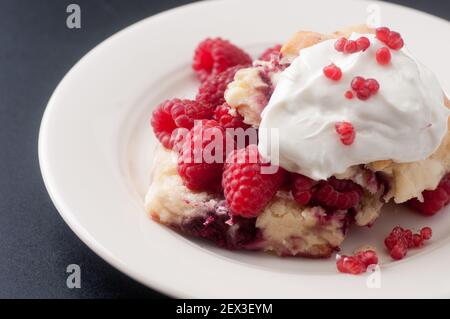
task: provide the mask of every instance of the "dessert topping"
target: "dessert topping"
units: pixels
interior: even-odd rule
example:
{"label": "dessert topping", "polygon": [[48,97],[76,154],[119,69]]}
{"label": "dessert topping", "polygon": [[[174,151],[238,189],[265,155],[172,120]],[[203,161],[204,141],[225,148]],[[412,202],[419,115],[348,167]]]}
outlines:
{"label": "dessert topping", "polygon": [[334,64],[327,65],[329,66],[324,67],[323,72],[326,77],[334,81],[336,81],[340,80],[342,76],[342,72],[340,68]]}

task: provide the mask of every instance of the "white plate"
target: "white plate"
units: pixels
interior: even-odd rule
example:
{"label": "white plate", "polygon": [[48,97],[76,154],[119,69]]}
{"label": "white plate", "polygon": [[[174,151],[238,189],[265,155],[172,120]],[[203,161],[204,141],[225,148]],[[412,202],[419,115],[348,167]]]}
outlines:
{"label": "white plate", "polygon": [[[270,1],[248,0],[202,2],[178,8],[147,19],[128,28],[107,40],[89,53],[72,69],[59,85],[48,104],[42,123],[39,139],[39,156],[42,173],[51,198],[64,219],[78,236],[92,249],[111,264],[138,281],[172,296],[183,297],[265,297],[284,298],[321,297],[450,297],[450,216],[448,211],[429,219],[397,208],[386,209],[384,215],[372,229],[354,229],[343,248],[347,253],[360,244],[376,244],[383,253],[382,239],[396,223],[416,228],[426,224],[432,226],[435,232],[434,240],[425,249],[414,251],[403,261],[393,262],[384,254],[381,272],[381,289],[367,288],[365,277],[337,274],[333,260],[312,260],[297,258],[280,258],[260,253],[231,252],[216,248],[206,242],[187,239],[147,218],[143,208],[143,198],[148,185],[154,139],[149,123],[152,107],[168,97],[193,97],[197,83],[190,69],[191,57],[197,43],[207,36],[223,36],[255,54],[267,46],[284,41],[296,30],[308,29],[326,32],[366,21],[368,2],[349,0],[331,1],[317,0],[313,1],[285,0]],[[413,52],[436,72],[444,87],[449,90],[448,55],[450,44],[450,23],[410,9],[379,2],[383,23],[401,31]]]}

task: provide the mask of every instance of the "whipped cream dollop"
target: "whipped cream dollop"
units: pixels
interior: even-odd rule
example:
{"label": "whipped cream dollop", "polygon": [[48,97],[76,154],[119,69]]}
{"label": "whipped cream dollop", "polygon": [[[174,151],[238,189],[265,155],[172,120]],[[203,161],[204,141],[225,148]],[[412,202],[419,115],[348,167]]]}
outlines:
{"label": "whipped cream dollop", "polygon": [[[405,47],[398,51],[391,50],[392,58],[390,64],[384,66],[377,63],[376,51],[384,46],[373,34],[353,34],[350,39],[355,40],[361,36],[366,36],[372,44],[364,53],[344,54],[334,49],[335,39],[325,41],[308,48],[302,49],[300,54],[281,75],[273,94],[262,114],[262,120],[260,125],[259,150],[263,156],[270,159],[289,171],[299,173],[316,180],[325,179],[333,175],[343,173],[353,165],[364,164],[379,160],[392,160],[399,163],[416,161],[425,159],[437,149],[447,131],[447,119],[450,111],[445,107],[443,92],[437,79],[432,72],[416,60]],[[357,76],[376,79],[380,86],[378,93],[363,101],[356,97],[349,99],[345,97],[345,92],[351,89],[351,80]],[[353,144],[344,146],[335,130],[335,122],[349,121],[354,127],[356,134]],[[333,81],[324,76],[323,68],[332,63],[341,68],[343,75],[339,81]],[[278,129],[278,153],[271,152],[270,129]],[[278,161],[273,156],[279,156]]]}

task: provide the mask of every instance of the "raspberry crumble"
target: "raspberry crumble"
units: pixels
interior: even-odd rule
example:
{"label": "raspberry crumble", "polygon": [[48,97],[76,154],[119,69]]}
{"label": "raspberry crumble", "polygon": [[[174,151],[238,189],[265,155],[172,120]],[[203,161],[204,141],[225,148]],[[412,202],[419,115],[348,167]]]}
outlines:
{"label": "raspberry crumble", "polygon": [[[382,207],[386,202],[402,203],[424,215],[434,215],[450,202],[450,135],[447,131],[448,100],[440,101],[441,105],[436,105],[434,80],[427,71],[417,70],[423,77],[413,79],[402,87],[406,92],[413,89],[411,100],[401,101],[392,88],[392,73],[399,77],[410,76],[414,63],[406,59],[403,50],[405,44],[401,34],[385,27],[374,30],[359,26],[328,35],[301,31],[284,45],[275,45],[262,52],[256,60],[236,45],[219,37],[203,40],[195,50],[192,67],[199,81],[199,89],[194,99],[172,99],[164,101],[154,109],[151,120],[153,131],[160,144],[156,156],[152,182],[146,198],[146,208],[153,219],[184,234],[207,239],[223,248],[269,251],[281,256],[328,257],[339,250],[351,226],[371,226],[379,216]],[[409,249],[421,247],[432,238],[432,228],[424,227],[416,232],[396,226],[384,241],[390,256],[396,260],[404,258]],[[370,265],[378,264],[379,258],[375,250],[367,249],[351,255],[337,255],[336,264],[338,271],[351,274],[364,273]],[[419,102],[414,112],[424,112],[437,119],[435,123],[423,123],[423,117],[406,117],[393,107],[404,107]],[[272,129],[279,130],[279,159],[271,152],[268,132]],[[416,87],[429,79],[430,96],[420,96]],[[421,154],[411,153],[408,142],[431,146],[421,147]],[[390,105],[391,100],[400,105]]]}

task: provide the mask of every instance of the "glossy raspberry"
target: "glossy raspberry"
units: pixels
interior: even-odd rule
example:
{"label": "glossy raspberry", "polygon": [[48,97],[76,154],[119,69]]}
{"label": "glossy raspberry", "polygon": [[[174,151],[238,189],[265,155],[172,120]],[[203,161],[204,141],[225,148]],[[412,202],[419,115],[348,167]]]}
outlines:
{"label": "glossy raspberry", "polygon": [[219,124],[220,125],[225,128],[241,128],[246,129],[251,127],[243,122],[243,117],[239,114],[237,112],[236,116],[230,114],[231,107],[230,109],[230,107],[226,102],[216,108],[214,114],[214,118]]}
{"label": "glossy raspberry", "polygon": [[248,65],[252,63],[251,57],[244,51],[228,41],[220,38],[208,38],[201,42],[197,47],[194,54],[193,64],[192,66],[198,77],[202,82],[208,79],[212,75],[214,76],[226,70],[231,67],[238,65]]}
{"label": "glossy raspberry", "polygon": [[173,137],[173,133],[176,128],[181,128],[192,129],[195,120],[206,119],[212,118],[213,112],[211,108],[191,100],[171,99],[173,100],[167,100],[158,105],[153,112],[151,122],[155,135],[166,148],[172,148],[174,142]]}
{"label": "glossy raspberry", "polygon": [[370,98],[371,94],[370,90],[367,88],[363,88],[356,92],[356,94],[357,98],[363,101],[364,101]]}
{"label": "glossy raspberry", "polygon": [[334,81],[336,81],[340,80],[342,76],[342,72],[340,68],[334,64],[331,64],[323,68],[323,72],[326,77]]}
{"label": "glossy raspberry", "polygon": [[380,88],[380,86],[377,80],[375,79],[366,79],[360,76],[357,76],[352,80],[351,85],[352,89],[356,92],[356,96],[361,100],[366,100],[370,98],[370,97],[378,92]]}
{"label": "glossy raspberry", "polygon": [[370,249],[368,250],[362,251],[357,253],[355,256],[358,260],[359,260],[367,267],[371,265],[375,265],[378,264],[378,257],[375,251]]}
{"label": "glossy raspberry", "polygon": [[383,27],[376,29],[376,36],[380,41],[384,43],[390,48],[394,50],[398,50],[402,48],[404,45],[404,41],[402,37],[398,32],[392,31],[389,28]]}
{"label": "glossy raspberry", "polygon": [[335,49],[339,52],[344,52],[345,47],[348,41],[347,38],[343,37],[341,37],[336,41],[334,45]]}
{"label": "glossy raspberry", "polygon": [[310,201],[313,193],[312,190],[313,186],[317,183],[315,181],[303,175],[299,174],[291,174],[291,184],[292,194],[294,198],[299,204],[303,205],[307,205]]}
{"label": "glossy raspberry", "polygon": [[313,196],[314,200],[320,205],[329,208],[341,210],[346,210],[356,206],[359,202],[361,198],[362,194],[362,189],[360,186],[349,180],[339,180],[334,177],[332,177],[325,182],[323,181],[318,184]]}
{"label": "glossy raspberry", "polygon": [[405,229],[402,235],[402,239],[405,244],[406,242],[407,247],[410,248],[414,247],[413,236],[413,234],[411,230],[409,229]]}
{"label": "glossy raspberry", "polygon": [[210,120],[208,121],[202,121],[201,125],[194,126],[186,137],[182,147],[179,152],[177,170],[184,183],[189,189],[197,191],[207,191],[216,192],[220,190],[222,172],[227,150],[226,142],[232,141],[226,135],[223,128],[215,121]]}
{"label": "glossy raspberry", "polygon": [[259,57],[258,60],[265,61],[270,61],[275,58],[279,57],[282,45],[278,44],[274,46],[265,50]]}
{"label": "glossy raspberry", "polygon": [[348,122],[337,122],[335,125],[335,129],[340,138],[340,140],[343,144],[348,146],[349,145],[353,144],[356,135],[355,130],[352,124]]}
{"label": "glossy raspberry", "polygon": [[352,80],[351,85],[352,89],[356,91],[358,91],[363,88],[365,87],[365,80],[364,78],[360,76],[357,76]]}
{"label": "glossy raspberry", "polygon": [[390,50],[386,47],[385,47],[378,49],[376,53],[376,58],[377,62],[381,65],[386,65],[390,63],[391,59],[391,54]]}
{"label": "glossy raspberry", "polygon": [[358,45],[356,41],[352,40],[348,40],[344,47],[344,53],[350,54],[358,52]]}
{"label": "glossy raspberry", "polygon": [[402,238],[404,230],[404,229],[397,225],[385,239],[384,243],[388,250],[391,250],[396,244],[399,240],[403,240]]}
{"label": "glossy raspberry", "polygon": [[427,240],[431,239],[432,235],[432,229],[429,227],[423,227],[420,231],[420,235],[423,240]]}
{"label": "glossy raspberry", "polygon": [[363,37],[358,38],[356,41],[358,50],[361,51],[366,51],[370,46],[370,40],[366,37],[363,36]]}
{"label": "glossy raspberry", "polygon": [[237,215],[248,218],[256,217],[272,198],[284,182],[286,172],[279,167],[275,173],[269,174],[263,174],[262,167],[268,168],[268,164],[264,164],[260,156],[256,145],[250,145],[243,149],[233,151],[228,157],[224,169],[222,183],[224,191],[224,195],[233,215]]}
{"label": "glossy raspberry", "polygon": [[360,274],[364,272],[365,272],[367,267],[357,258],[353,256],[348,256],[342,255],[341,257],[336,260],[336,264],[338,271],[342,273],[346,273],[356,275]]}
{"label": "glossy raspberry", "polygon": [[214,109],[225,102],[224,94],[228,84],[234,80],[234,76],[237,71],[245,66],[240,65],[238,66],[234,66],[219,74],[211,77],[207,81],[203,82],[199,89],[198,93],[196,97],[196,101],[204,105],[207,105]]}
{"label": "glossy raspberry", "polygon": [[365,82],[365,87],[370,91],[371,95],[376,94],[379,90],[380,86],[377,80],[373,79],[367,79]]}
{"label": "glossy raspberry", "polygon": [[407,245],[404,242],[400,241],[398,242],[397,242],[389,252],[391,257],[396,260],[400,260],[404,258],[406,256],[408,249]]}
{"label": "glossy raspberry", "polygon": [[423,238],[418,234],[414,234],[413,237],[413,246],[415,247],[419,247],[423,245]]}
{"label": "glossy raspberry", "polygon": [[391,31],[389,35],[388,39],[386,43],[388,46],[390,48],[394,50],[399,50],[404,46],[404,42],[401,36],[398,32],[392,31]]}
{"label": "glossy raspberry", "polygon": [[347,99],[353,99],[354,97],[354,96],[353,92],[349,90],[350,91],[346,91],[345,94],[344,94]]}
{"label": "glossy raspberry", "polygon": [[447,174],[441,181],[436,189],[432,191],[425,191],[422,193],[424,201],[422,203],[417,199],[410,199],[407,203],[410,207],[420,212],[425,215],[434,215],[445,206],[449,203],[450,199],[450,174]]}
{"label": "glossy raspberry", "polygon": [[376,29],[376,35],[377,39],[384,43],[386,43],[388,40],[390,32],[390,29],[386,27],[381,27]]}
{"label": "glossy raspberry", "polygon": [[425,240],[429,240],[431,238],[432,232],[431,228],[427,227],[422,228],[420,232],[414,235],[411,230],[396,226],[391,232],[385,239],[384,243],[390,254],[393,259],[398,260],[402,259],[407,253],[408,249],[413,248],[417,248],[422,246]]}

